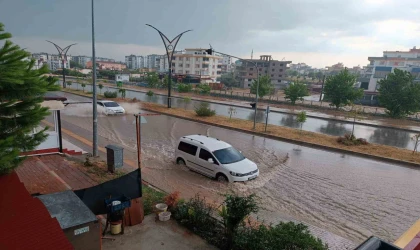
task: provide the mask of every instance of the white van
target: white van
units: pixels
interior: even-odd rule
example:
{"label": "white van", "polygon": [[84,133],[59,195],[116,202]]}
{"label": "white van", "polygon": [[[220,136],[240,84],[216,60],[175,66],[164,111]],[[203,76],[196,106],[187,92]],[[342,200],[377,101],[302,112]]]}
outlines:
{"label": "white van", "polygon": [[240,151],[237,150],[229,144],[218,139],[202,135],[190,135],[180,138],[175,154],[177,164],[185,165],[190,169],[210,177],[215,178],[219,181],[227,181],[231,182],[246,181],[254,179],[260,174],[256,164],[243,156]]}

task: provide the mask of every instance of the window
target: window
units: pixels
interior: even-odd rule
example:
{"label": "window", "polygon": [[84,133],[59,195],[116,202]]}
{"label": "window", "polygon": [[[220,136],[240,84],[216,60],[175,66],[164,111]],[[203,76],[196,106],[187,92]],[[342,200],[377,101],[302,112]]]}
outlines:
{"label": "window", "polygon": [[179,67],[183,67],[183,64],[181,63],[178,64]]}
{"label": "window", "polygon": [[275,69],[272,69],[272,71],[273,73]]}
{"label": "window", "polygon": [[252,86],[250,85],[252,84],[248,84],[248,87]]}
{"label": "window", "polygon": [[96,103],[100,106],[103,106],[103,104],[99,102]]}
{"label": "window", "polygon": [[281,84],[281,80],[277,80],[279,84],[280,82]]}
{"label": "window", "polygon": [[248,69],[251,71],[254,69],[252,68]]}
{"label": "window", "polygon": [[249,73],[249,76],[253,76],[253,73]]}
{"label": "window", "polygon": [[207,64],[202,64],[202,68],[209,68],[209,65]]}
{"label": "window", "polygon": [[176,57],[174,56],[173,55],[172,60],[176,60]]}
{"label": "window", "polygon": [[275,66],[275,63],[273,63],[272,66]]}
{"label": "window", "polygon": [[274,77],[274,74],[271,74],[271,77]]}
{"label": "window", "polygon": [[188,69],[187,71],[186,69],[185,74],[189,74],[190,73]]}
{"label": "window", "polygon": [[191,59],[188,57],[186,57],[185,60],[188,61]]}
{"label": "window", "polygon": [[172,67],[175,67],[175,63],[172,63]]}
{"label": "window", "polygon": [[195,68],[200,68],[200,66],[201,65],[197,64],[196,63]]}
{"label": "window", "polygon": [[205,57],[203,57],[203,62],[208,62],[209,60],[209,58]]}
{"label": "window", "polygon": [[215,162],[216,164],[216,161],[212,154],[206,150],[202,149],[200,149],[199,158],[203,160],[208,161],[208,159],[212,159],[214,163]]}
{"label": "window", "polygon": [[120,107],[120,105],[114,102],[105,102],[104,105],[106,107]]}
{"label": "window", "polygon": [[280,64],[280,66],[283,66],[283,64]]}
{"label": "window", "polygon": [[283,69],[279,69],[280,72],[283,72]]}
{"label": "window", "polygon": [[178,147],[179,150],[189,154],[192,155],[196,155],[196,154],[198,147],[181,141]]}
{"label": "window", "polygon": [[200,71],[195,71],[195,74],[198,75],[200,74]]}
{"label": "window", "polygon": [[217,75],[221,75],[221,71],[217,71]]}
{"label": "window", "polygon": [[248,79],[249,82],[252,82],[252,79]]}
{"label": "window", "polygon": [[218,159],[221,164],[229,164],[241,161],[245,159],[245,158],[239,151],[232,147],[227,148],[218,150],[217,150],[213,152],[214,156]]}
{"label": "window", "polygon": [[189,68],[190,66],[190,64],[186,64],[186,67]]}
{"label": "window", "polygon": [[360,88],[363,89],[367,90],[369,85],[369,82],[362,82]]}
{"label": "window", "polygon": [[282,77],[282,75],[279,75],[279,77]]}

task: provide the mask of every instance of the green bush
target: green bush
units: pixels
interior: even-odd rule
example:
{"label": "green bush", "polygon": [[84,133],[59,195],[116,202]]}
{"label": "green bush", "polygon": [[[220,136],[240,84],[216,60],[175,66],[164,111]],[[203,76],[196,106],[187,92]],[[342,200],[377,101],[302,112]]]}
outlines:
{"label": "green bush", "polygon": [[319,238],[316,238],[310,234],[307,226],[302,224],[296,224],[292,222],[285,223],[281,222],[275,226],[269,225],[271,226],[260,225],[259,227],[245,226],[240,227],[235,235],[234,242],[234,247],[231,249],[238,250],[247,250],[262,249],[266,250],[289,249],[327,250],[328,246],[322,242]]}
{"label": "green bush", "polygon": [[222,224],[211,216],[216,212],[214,208],[207,204],[206,200],[197,195],[195,197],[186,202],[178,202],[178,204],[174,210],[174,219],[180,224],[193,232],[206,240],[211,244],[223,249],[226,241],[224,237],[224,232]]}
{"label": "green bush", "polygon": [[154,94],[154,92],[150,90],[146,93],[147,96],[152,97]]}
{"label": "green bush", "polygon": [[111,92],[113,91],[105,91],[104,93],[104,97],[107,98],[117,98],[118,93],[117,91]]}
{"label": "green bush", "polygon": [[362,138],[356,138],[354,135],[348,134],[345,135],[337,138],[337,142],[347,146],[367,145],[369,144],[366,139]]}
{"label": "green bush", "polygon": [[177,86],[178,92],[183,93],[187,93],[192,91],[192,86],[191,84],[187,84],[179,83]]}
{"label": "green bush", "polygon": [[197,116],[204,117],[208,117],[213,116],[217,113],[215,112],[217,111],[210,109],[210,104],[208,103],[203,102],[201,103],[200,103],[199,107],[197,107],[196,106],[195,111],[197,115]]}
{"label": "green bush", "polygon": [[211,87],[209,85],[205,84],[198,84],[196,88],[200,94],[209,94],[211,91]]}

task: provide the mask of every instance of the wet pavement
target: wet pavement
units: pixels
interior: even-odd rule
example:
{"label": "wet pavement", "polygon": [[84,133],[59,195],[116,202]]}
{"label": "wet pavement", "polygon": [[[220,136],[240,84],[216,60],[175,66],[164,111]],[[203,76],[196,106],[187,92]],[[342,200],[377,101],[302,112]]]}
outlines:
{"label": "wet pavement", "polygon": [[[411,139],[416,133],[414,132],[396,128],[379,127],[372,125],[355,124],[354,129],[355,136],[359,138],[364,138],[369,142],[413,150],[415,142]],[[308,117],[302,128],[303,130],[330,135],[335,136],[342,136],[345,134],[351,134],[353,126],[351,122],[324,119],[331,117],[323,115],[323,118]],[[271,112],[268,119],[269,124],[284,126],[294,128],[301,126],[296,121],[296,115],[283,113]],[[135,98],[144,101],[157,103],[166,105],[167,100],[166,96],[157,95],[150,97],[142,92],[126,90],[126,98]],[[246,108],[236,107],[233,117],[243,119],[254,120],[254,111],[250,108]],[[191,100],[187,105],[181,98],[174,98],[172,104],[175,107],[185,108],[190,110],[199,105],[200,101]],[[221,104],[211,103],[210,107],[216,111],[218,115],[226,116],[230,116],[229,111],[230,106]],[[256,120],[260,123],[265,123],[265,111],[258,111]],[[116,88],[105,86],[102,91],[115,91]],[[87,85],[85,91],[91,91],[91,85]],[[420,127],[410,127],[411,130],[420,130]],[[69,86],[74,89],[78,86]],[[315,111],[313,115],[317,115]],[[371,123],[376,123],[372,121]]]}
{"label": "wet pavement", "polygon": [[[395,240],[418,219],[420,212],[420,198],[418,194],[420,187],[420,169],[411,168],[363,158],[305,147],[205,125],[165,116],[147,117],[148,123],[142,125],[142,151],[145,180],[168,192],[178,190],[187,198],[198,192],[211,199],[220,201],[219,194],[232,190],[245,194],[255,193],[260,197],[264,210],[260,216],[267,221],[277,221],[281,218],[298,220],[316,226],[321,233],[325,230],[341,236],[358,244],[371,235],[375,235],[391,242]],[[221,184],[174,164],[174,151],[178,138],[186,134],[204,134],[224,140],[241,150],[245,156],[257,163],[260,169],[260,176],[255,180],[245,183]],[[136,160],[135,126],[133,114],[139,111],[137,104],[121,103],[131,115],[106,117],[102,115],[98,118],[99,141],[100,147],[112,143],[124,146],[125,159]],[[62,113],[63,127],[90,139],[92,128],[91,105],[87,104],[68,105]],[[61,93],[71,101],[85,101],[90,99],[66,93]],[[325,236],[327,241],[350,243],[346,241]]]}

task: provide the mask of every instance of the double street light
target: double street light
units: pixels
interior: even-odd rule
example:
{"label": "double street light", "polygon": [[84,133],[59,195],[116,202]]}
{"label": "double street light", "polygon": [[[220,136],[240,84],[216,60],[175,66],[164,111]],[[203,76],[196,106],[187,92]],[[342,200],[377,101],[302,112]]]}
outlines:
{"label": "double street light", "polygon": [[257,110],[258,102],[259,84],[259,70],[257,61],[255,61],[244,59],[234,56],[228,54],[213,50],[211,47],[210,49],[206,50],[207,54],[211,55],[214,53],[234,58],[247,62],[251,63],[256,67],[257,71],[257,87],[256,92],[255,103],[250,105],[254,108],[254,121],[253,127],[254,131],[256,128],[256,124]]}
{"label": "double street light", "polygon": [[63,88],[66,88],[65,79],[65,67],[64,62],[67,61],[67,53],[71,46],[75,45],[76,43],[68,46],[63,49],[61,47],[54,43],[50,41],[46,40],[48,42],[54,45],[56,48],[58,52],[60,59],[61,57],[62,65],[62,69],[63,75],[62,73],[63,79]]}
{"label": "double street light", "polygon": [[160,35],[166,50],[166,55],[167,53],[169,67],[168,78],[168,97],[167,104],[168,108],[171,108],[171,90],[172,88],[171,84],[172,80],[172,63],[173,55],[177,46],[178,42],[183,34],[193,30],[188,30],[181,33],[174,38],[174,39],[170,40],[159,30],[153,26],[149,24],[145,24],[148,26],[156,30],[159,34]]}

